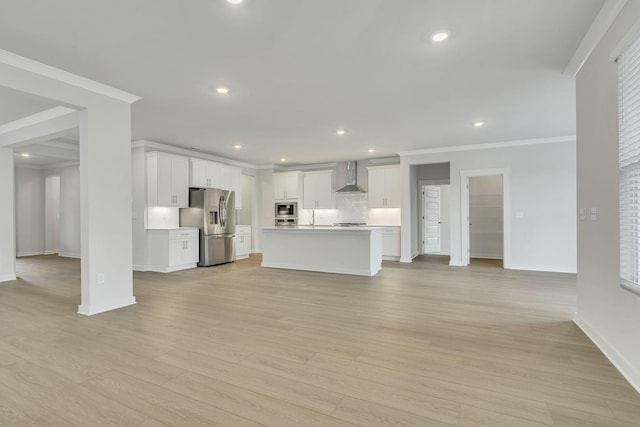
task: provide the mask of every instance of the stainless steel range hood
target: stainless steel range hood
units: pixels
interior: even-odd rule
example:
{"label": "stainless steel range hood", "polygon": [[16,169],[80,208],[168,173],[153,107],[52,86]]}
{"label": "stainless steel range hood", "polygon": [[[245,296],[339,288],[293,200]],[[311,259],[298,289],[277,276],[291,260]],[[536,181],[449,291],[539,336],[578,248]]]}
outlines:
{"label": "stainless steel range hood", "polygon": [[357,161],[349,161],[347,164],[347,185],[344,186],[336,191],[338,193],[366,193],[366,191],[357,185]]}

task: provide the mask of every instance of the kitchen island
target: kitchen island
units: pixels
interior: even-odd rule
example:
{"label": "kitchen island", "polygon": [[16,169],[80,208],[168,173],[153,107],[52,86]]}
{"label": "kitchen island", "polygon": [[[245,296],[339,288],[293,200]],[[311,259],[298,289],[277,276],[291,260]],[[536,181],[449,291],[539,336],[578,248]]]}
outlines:
{"label": "kitchen island", "polygon": [[268,227],[262,229],[262,248],[263,255],[262,266],[266,267],[301,270],[367,276],[373,276],[381,270],[382,254],[382,233],[383,227],[353,227],[297,226],[295,227]]}

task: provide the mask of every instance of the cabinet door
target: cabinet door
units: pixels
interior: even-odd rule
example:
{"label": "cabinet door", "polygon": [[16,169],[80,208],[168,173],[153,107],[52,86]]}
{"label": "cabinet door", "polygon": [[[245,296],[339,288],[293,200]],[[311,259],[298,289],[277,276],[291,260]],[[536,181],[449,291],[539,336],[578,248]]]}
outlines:
{"label": "cabinet door", "polygon": [[172,164],[171,171],[173,195],[175,196],[173,206],[188,207],[189,201],[188,189],[189,177],[189,164],[187,158],[179,157],[173,157],[171,164]]}
{"label": "cabinet door", "polygon": [[172,159],[169,155],[164,155],[160,153],[157,157],[157,206],[173,206],[175,200],[173,190],[172,163]]}
{"label": "cabinet door", "polygon": [[184,263],[183,260],[184,256],[183,254],[185,250],[184,248],[185,240],[181,239],[176,239],[174,240],[169,240],[169,248],[168,267],[178,266]]}
{"label": "cabinet door", "polygon": [[390,208],[400,208],[401,204],[401,194],[400,171],[400,167],[395,167],[391,168],[385,169],[385,176],[384,181],[385,187],[385,207]]}
{"label": "cabinet door", "polygon": [[232,184],[233,180],[232,173],[233,172],[231,167],[223,165],[219,165],[218,167],[220,171],[220,175],[219,186],[218,188],[225,190],[232,190]]}
{"label": "cabinet door", "polygon": [[392,229],[393,230],[384,229],[382,235],[382,252],[383,256],[398,257],[400,256],[400,235],[398,230]]}
{"label": "cabinet door", "polygon": [[317,189],[319,185],[319,174],[312,173],[310,174],[305,174],[303,178],[303,209],[313,209],[318,208],[317,203]]}
{"label": "cabinet door", "polygon": [[300,172],[287,172],[285,173],[277,173],[273,175],[274,187],[274,200],[289,200],[298,199],[301,189],[299,183]]}
{"label": "cabinet door", "polygon": [[335,199],[333,185],[333,172],[326,172],[328,173],[317,174],[318,176],[316,183],[316,189],[315,187],[317,206],[318,208],[331,209],[336,208]]}
{"label": "cabinet door", "polygon": [[190,263],[197,263],[199,260],[199,238],[191,238],[186,240],[185,241],[185,248],[183,252],[183,263],[187,264]]}
{"label": "cabinet door", "polygon": [[207,178],[208,180],[207,171],[207,166],[206,162],[194,160],[191,161],[190,187],[207,187]]}
{"label": "cabinet door", "polygon": [[381,208],[385,207],[385,169],[368,169],[368,208]]}

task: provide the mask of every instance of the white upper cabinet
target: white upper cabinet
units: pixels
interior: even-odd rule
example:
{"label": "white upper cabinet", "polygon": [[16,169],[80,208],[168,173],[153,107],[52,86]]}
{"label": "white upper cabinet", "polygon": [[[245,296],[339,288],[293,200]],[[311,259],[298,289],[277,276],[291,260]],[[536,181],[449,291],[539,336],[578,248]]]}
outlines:
{"label": "white upper cabinet", "polygon": [[303,180],[303,209],[336,209],[335,184],[335,171],[315,171],[305,173]]}
{"label": "white upper cabinet", "polygon": [[235,209],[242,209],[241,180],[241,168],[205,160],[192,158],[190,159],[191,169],[190,178],[189,182],[191,187],[204,188],[217,188],[225,190],[235,191]]}
{"label": "white upper cabinet", "polygon": [[297,200],[300,196],[301,176],[302,176],[301,172],[296,171],[294,172],[282,172],[273,174],[274,188],[274,200]]}
{"label": "white upper cabinet", "polygon": [[190,181],[190,186],[200,188],[220,188],[219,184],[221,180],[221,170],[220,165],[214,162],[198,159],[190,159],[191,168]]}
{"label": "white upper cabinet", "polygon": [[148,152],[147,155],[147,205],[151,207],[188,207],[189,200],[188,195],[189,173],[189,163],[187,158],[170,154],[158,152]]}
{"label": "white upper cabinet", "polygon": [[399,165],[392,165],[388,166],[377,166],[368,168],[368,204],[369,208],[400,208],[401,204],[401,196],[400,169]]}

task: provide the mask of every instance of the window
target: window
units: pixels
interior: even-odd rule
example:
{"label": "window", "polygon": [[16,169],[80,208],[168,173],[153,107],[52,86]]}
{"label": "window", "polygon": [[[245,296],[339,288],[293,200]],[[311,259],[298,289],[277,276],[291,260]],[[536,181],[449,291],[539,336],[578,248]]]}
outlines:
{"label": "window", "polygon": [[640,294],[640,36],[637,36],[623,51],[618,60],[619,80],[619,165],[620,219],[620,274],[622,287]]}

